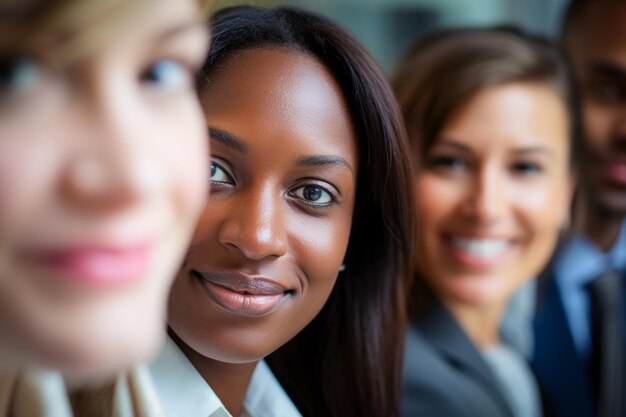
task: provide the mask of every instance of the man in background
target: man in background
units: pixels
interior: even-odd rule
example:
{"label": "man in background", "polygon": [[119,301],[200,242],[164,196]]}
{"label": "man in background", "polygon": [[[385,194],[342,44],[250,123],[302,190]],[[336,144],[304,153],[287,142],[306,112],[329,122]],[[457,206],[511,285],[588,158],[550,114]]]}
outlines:
{"label": "man in background", "polygon": [[583,169],[577,173],[580,189],[575,223],[579,226],[571,238],[562,245],[545,276],[547,282],[541,283],[535,325],[535,341],[533,364],[544,395],[548,415],[563,417],[626,417],[626,395],[624,301],[624,278],[626,270],[626,229],[623,224],[626,213],[626,0],[572,0],[565,15],[561,40],[571,61],[579,90],[584,138]]}

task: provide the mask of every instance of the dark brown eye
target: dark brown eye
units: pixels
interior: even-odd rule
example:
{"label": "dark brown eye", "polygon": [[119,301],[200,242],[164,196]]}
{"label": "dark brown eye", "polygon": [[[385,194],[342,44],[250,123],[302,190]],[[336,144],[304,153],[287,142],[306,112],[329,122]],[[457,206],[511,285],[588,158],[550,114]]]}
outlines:
{"label": "dark brown eye", "polygon": [[336,201],[333,195],[330,191],[323,187],[319,185],[305,185],[296,189],[290,193],[292,196],[301,200],[305,203],[314,206],[328,206],[332,204]]}
{"label": "dark brown eye", "polygon": [[317,201],[322,197],[324,190],[323,191],[320,187],[314,186],[309,186],[311,187],[306,187],[303,192],[304,198],[310,201]]}

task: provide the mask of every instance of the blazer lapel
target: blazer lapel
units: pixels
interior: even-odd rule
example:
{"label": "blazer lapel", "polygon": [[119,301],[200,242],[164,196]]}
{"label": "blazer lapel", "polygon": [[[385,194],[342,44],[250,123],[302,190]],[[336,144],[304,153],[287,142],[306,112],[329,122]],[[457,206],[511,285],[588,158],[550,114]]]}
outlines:
{"label": "blazer lapel", "polygon": [[514,416],[493,374],[479,352],[476,347],[449,312],[435,299],[416,323],[420,330],[432,343],[439,350],[457,367],[472,375],[477,382],[484,386],[487,391],[493,393],[493,398],[502,410],[502,416]]}

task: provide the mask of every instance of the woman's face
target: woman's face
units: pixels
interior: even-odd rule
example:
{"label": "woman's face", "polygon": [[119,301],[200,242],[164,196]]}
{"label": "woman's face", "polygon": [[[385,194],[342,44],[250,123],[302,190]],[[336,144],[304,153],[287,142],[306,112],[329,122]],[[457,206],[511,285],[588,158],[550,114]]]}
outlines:
{"label": "woman's face", "polygon": [[194,1],[158,0],[138,14],[131,25],[120,27],[115,35],[82,58],[62,67],[44,59],[34,51],[20,51],[17,56],[0,50],[0,190],[0,364],[37,362],[73,373],[112,372],[152,353],[158,346],[163,327],[167,293],[206,197],[206,131],[199,103],[194,92],[193,71],[205,56],[207,41]]}
{"label": "woman's face", "polygon": [[169,307],[169,325],[183,343],[200,355],[218,361],[232,363],[253,362],[269,354],[293,337],[309,323],[324,305],[334,285],[347,248],[355,196],[358,162],[355,136],[348,111],[339,87],[330,72],[312,56],[284,49],[253,49],[236,54],[219,68],[200,94],[211,138],[211,201],[205,208],[186,259],[172,289]]}
{"label": "woman's face", "polygon": [[487,88],[477,94],[446,124],[435,142],[424,156],[421,169],[414,179],[419,220],[418,267],[430,286],[445,304],[483,307],[502,306],[520,285],[537,274],[547,261],[555,246],[559,229],[567,220],[572,186],[568,167],[569,147],[566,109],[557,95],[548,88],[538,84],[509,84]]}

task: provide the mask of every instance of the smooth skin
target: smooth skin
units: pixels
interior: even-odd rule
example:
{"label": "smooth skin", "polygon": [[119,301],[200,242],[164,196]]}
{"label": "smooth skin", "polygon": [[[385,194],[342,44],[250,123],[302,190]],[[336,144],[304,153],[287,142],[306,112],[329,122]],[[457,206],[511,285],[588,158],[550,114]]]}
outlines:
{"label": "smooth skin", "polygon": [[[183,267],[174,284],[170,299],[170,328],[176,342],[233,415],[239,415],[250,378],[257,362],[291,339],[315,317],[331,293],[347,248],[354,205],[358,170],[357,146],[350,116],[340,89],[330,72],[314,57],[286,49],[253,49],[238,53],[220,66],[211,77],[211,82],[201,90],[201,98],[211,135],[212,156],[211,199],[205,208]],[[211,280],[225,274],[254,281],[258,278],[279,284],[283,289],[273,307],[263,312],[247,309],[245,301],[237,307],[227,308],[201,274]]]}
{"label": "smooth skin", "polygon": [[477,345],[481,347],[497,344],[499,322],[509,298],[521,285],[538,273],[553,251],[560,228],[567,222],[572,186],[569,165],[568,127],[565,107],[555,93],[542,85],[516,83],[490,87],[478,93],[445,125],[432,147],[427,151],[422,166],[415,178],[419,225],[417,250],[418,268],[439,298],[453,313]]}
{"label": "smooth skin", "polygon": [[159,0],[137,16],[132,25],[121,26],[112,36],[74,61],[62,63],[50,60],[53,51],[1,51],[0,100],[0,368],[36,364],[57,369],[79,378],[108,376],[152,355],[162,338],[168,290],[190,238],[207,193],[207,137],[202,114],[195,91],[193,74],[205,55],[208,40],[195,1]]}

